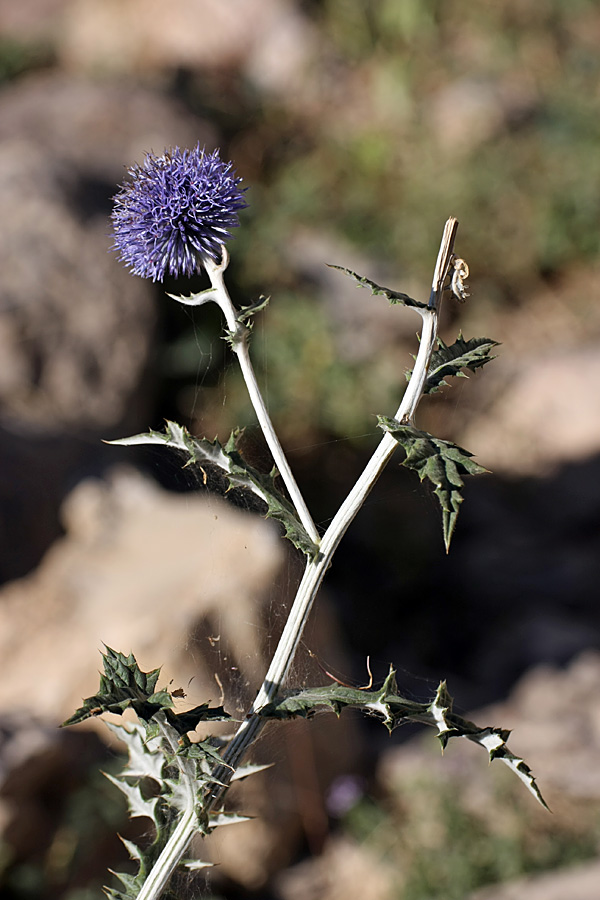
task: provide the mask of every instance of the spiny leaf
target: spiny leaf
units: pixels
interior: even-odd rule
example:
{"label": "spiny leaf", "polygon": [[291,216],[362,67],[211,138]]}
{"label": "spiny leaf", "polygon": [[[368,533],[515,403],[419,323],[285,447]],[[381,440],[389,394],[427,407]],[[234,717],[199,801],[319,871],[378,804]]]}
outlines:
{"label": "spiny leaf", "polygon": [[183,305],[192,306],[199,306],[212,301],[217,302],[216,297],[216,291],[211,287],[196,293],[188,296],[169,294],[166,295],[175,300]]}
{"label": "spiny leaf", "polygon": [[249,325],[249,321],[256,313],[265,309],[270,301],[270,297],[262,295],[256,301],[245,307],[242,307],[238,312],[236,317],[238,322]]}
{"label": "spiny leaf", "polygon": [[401,464],[417,472],[421,481],[427,478],[435,485],[434,492],[438,498],[442,511],[443,533],[446,550],[448,552],[462,500],[461,490],[465,486],[461,476],[466,474],[473,475],[484,473],[488,471],[472,459],[472,454],[451,442],[436,438],[409,425],[404,425],[394,419],[378,416],[378,424],[383,430],[389,432],[404,449],[406,455]]}
{"label": "spiny leaf", "polygon": [[148,741],[145,728],[138,722],[129,722],[125,725],[107,721],[106,725],[116,738],[126,744],[129,756],[128,764],[121,774],[125,777],[141,779],[150,778],[160,784],[165,759],[160,751],[161,740],[159,736]]}
{"label": "spiny leaf", "polygon": [[[165,690],[153,692],[160,672],[160,667],[147,673],[141,671],[133,654],[126,656],[106,646],[106,652],[102,654],[105,673],[101,675],[99,693],[84,700],[83,704],[69,719],[64,722],[62,727],[79,723],[91,717],[100,715],[107,712],[120,715],[128,708],[132,708],[140,720],[148,722],[163,710],[169,724],[181,735],[194,730],[201,721],[221,721],[231,718],[222,707],[212,708],[205,704],[181,713],[175,713],[172,709],[174,705],[171,694]],[[147,737],[152,736],[147,732]]]}
{"label": "spiny leaf", "polygon": [[480,728],[473,723],[452,713],[452,700],[446,688],[446,682],[441,682],[434,701],[429,708],[438,729],[438,734],[443,750],[451,737],[463,736],[488,750],[490,762],[497,758],[511,768],[537,800],[547,809],[547,805],[537,785],[530,768],[523,759],[514,755],[509,749],[506,743],[510,735],[510,730],[493,727]]}
{"label": "spiny leaf", "polygon": [[155,431],[109,442],[120,445],[161,444],[184,452],[188,458],[186,465],[197,465],[202,473],[205,481],[207,477],[204,466],[212,466],[220,470],[226,477],[229,483],[229,488],[244,488],[255,494],[266,506],[265,516],[274,518],[284,526],[286,536],[293,544],[310,558],[314,558],[318,553],[318,548],[309,537],[299,520],[292,505],[281,493],[275,485],[276,469],[267,475],[258,472],[244,460],[237,448],[240,432],[234,431],[224,447],[217,441],[193,438],[185,428],[173,422],[167,421],[164,433]]}
{"label": "spiny leaf", "polygon": [[275,482],[277,471],[275,466],[268,475],[259,472],[247,464],[237,449],[237,445],[240,433],[234,430],[224,449],[231,462],[232,477],[241,479],[247,478],[267,504],[266,516],[273,518],[283,525],[286,537],[295,546],[313,560],[318,555],[319,549],[309,536],[297,516],[293,506],[281,493],[276,486]]}
{"label": "spiny leaf", "polygon": [[160,668],[144,674],[140,669],[132,653],[127,657],[106,646],[106,652],[102,654],[104,671],[100,678],[100,688],[97,694],[84,700],[83,704],[62,726],[75,724],[105,712],[122,714],[126,708],[132,707],[140,719],[150,719],[161,707],[173,705],[169,694],[164,692],[154,695],[154,688],[160,672]]}
{"label": "spiny leaf", "polygon": [[127,850],[131,859],[136,861],[140,863],[142,859],[142,852],[140,848],[134,843],[126,839],[119,835],[121,841]]}
{"label": "spiny leaf", "polygon": [[543,806],[547,807],[530,769],[522,759],[513,755],[506,744],[510,732],[499,728],[480,728],[473,723],[453,713],[452,706],[453,702],[444,681],[440,684],[433,701],[421,703],[399,696],[394,670],[390,667],[390,671],[381,688],[373,690],[353,688],[335,683],[315,688],[295,691],[283,694],[259,711],[262,717],[276,719],[289,719],[299,716],[307,718],[324,708],[328,708],[339,715],[344,708],[354,707],[379,716],[390,732],[400,725],[409,721],[424,723],[436,727],[443,750],[451,737],[462,737],[479,744],[487,750],[491,760],[499,759],[509,766],[524,783],[532,794]]}
{"label": "spiny leaf", "polygon": [[[465,341],[460,333],[458,339],[449,347],[438,337],[438,349],[432,353],[427,377],[424,388],[424,393],[435,393],[441,386],[449,384],[445,379],[450,376],[467,377],[461,370],[466,368],[473,372],[495,358],[489,354],[499,343],[487,338],[473,338]],[[406,372],[406,379],[410,380],[412,369]]]}
{"label": "spiny leaf", "polygon": [[114,777],[108,773],[104,773],[107,779],[121,790],[125,795],[127,800],[130,818],[141,817],[145,817],[150,818],[156,825],[156,806],[159,798],[155,797],[149,799],[144,797],[138,784],[134,785],[130,784],[121,777]]}
{"label": "spiny leaf", "polygon": [[209,867],[211,867],[214,865],[212,862],[208,862],[197,859],[193,859],[189,860],[182,860],[180,864],[185,868],[192,871],[195,871]]}
{"label": "spiny leaf", "polygon": [[253,818],[235,813],[227,813],[223,811],[218,811],[211,814],[209,818],[209,828],[212,830],[218,827],[226,825],[242,823],[243,822],[249,821]]}
{"label": "spiny leaf", "polygon": [[349,269],[344,267],[331,264],[327,264],[332,268],[338,269],[351,277],[361,286],[370,289],[372,294],[385,296],[391,304],[398,304],[415,308],[427,308],[427,304],[416,300],[404,293],[380,286],[366,277],[361,276]]}
{"label": "spiny leaf", "polygon": [[231,777],[230,782],[231,783],[242,780],[254,774],[270,769],[275,764],[271,763],[265,764],[248,764],[240,766],[236,769]]}
{"label": "spiny leaf", "polygon": [[[108,778],[126,795],[131,817],[149,816],[154,826],[154,839],[144,846],[138,846],[130,841],[124,841],[131,858],[139,863],[137,874],[112,873],[122,882],[123,888],[106,889],[106,893],[114,900],[135,900],[157,859],[178,826],[181,815],[191,816],[196,832],[203,836],[210,830],[207,813],[202,804],[206,786],[216,783],[210,774],[215,764],[214,749],[206,742],[196,746],[198,753],[187,756],[181,751],[190,743],[188,738],[181,735],[168,721],[169,709],[157,713],[150,723],[127,723],[110,727],[126,745],[130,760],[120,775]],[[144,780],[149,777],[156,783],[150,798],[145,796]],[[148,738],[148,732],[153,732],[158,725],[158,735]]]}
{"label": "spiny leaf", "polygon": [[215,766],[224,765],[223,760],[217,748],[209,738],[203,741],[192,742],[188,741],[181,748],[178,752],[178,756],[184,756],[191,759],[203,760]]}

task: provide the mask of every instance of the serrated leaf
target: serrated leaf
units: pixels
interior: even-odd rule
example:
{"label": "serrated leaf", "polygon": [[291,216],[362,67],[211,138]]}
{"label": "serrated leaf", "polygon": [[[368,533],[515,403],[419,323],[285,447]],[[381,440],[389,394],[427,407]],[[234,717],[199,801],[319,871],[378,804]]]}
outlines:
{"label": "serrated leaf", "polygon": [[252,318],[256,313],[265,309],[270,301],[270,297],[268,296],[261,295],[256,301],[245,307],[240,308],[236,315],[237,321],[243,324],[249,325]]}
{"label": "serrated leaf", "polygon": [[215,863],[199,860],[190,859],[192,860],[182,860],[180,864],[185,868],[189,870],[194,871],[200,870],[209,867],[213,867]]}
{"label": "serrated leaf", "polygon": [[[147,673],[141,671],[132,653],[127,657],[107,646],[106,652],[102,654],[104,671],[100,679],[100,688],[98,693],[84,700],[83,704],[61,727],[80,723],[91,717],[100,715],[107,712],[120,715],[128,708],[132,708],[140,720],[149,723],[159,714],[164,714],[168,723],[181,735],[194,730],[201,721],[223,721],[231,718],[222,707],[211,707],[207,703],[177,714],[173,711],[174,702],[171,694],[166,690],[154,691],[160,668]],[[155,735],[147,728],[146,733],[147,740]]]}
{"label": "serrated leaf", "polygon": [[[139,888],[139,885],[137,877],[126,873],[122,873],[109,869],[110,873],[120,880],[127,892],[125,897],[136,896]],[[122,895],[118,892],[116,892],[119,897]]]}
{"label": "serrated leaf", "polygon": [[212,301],[217,302],[216,297],[216,293],[212,287],[199,292],[195,294],[190,294],[189,296],[177,295],[167,293],[167,296],[183,305],[190,306],[199,306]]}
{"label": "serrated leaf", "polygon": [[150,799],[145,798],[142,794],[139,785],[131,785],[121,777],[117,777],[113,776],[108,773],[104,773],[105,777],[118,788],[125,795],[128,805],[130,818],[141,817],[145,817],[149,818],[156,824],[156,812],[157,796]]}
{"label": "serrated leaf", "polygon": [[427,308],[427,304],[416,300],[404,293],[380,286],[366,277],[361,276],[349,269],[344,267],[331,264],[328,264],[330,268],[338,269],[351,277],[361,286],[369,289],[373,295],[381,295],[386,297],[391,304],[398,304],[415,308]]}
{"label": "serrated leaf", "polygon": [[293,691],[282,695],[259,711],[264,718],[289,719],[299,716],[307,718],[326,707],[339,715],[342,709],[350,707],[362,709],[368,713],[377,715],[390,732],[401,724],[411,721],[431,725],[436,728],[443,750],[451,738],[462,737],[479,744],[488,751],[490,760],[499,759],[511,768],[524,783],[532,794],[543,806],[547,807],[530,769],[525,762],[510,751],[506,744],[510,732],[499,728],[481,728],[452,712],[453,702],[444,681],[440,684],[433,701],[421,703],[399,696],[394,670],[390,667],[390,671],[381,688],[373,690],[353,688],[335,683],[315,688]]}
{"label": "serrated leaf", "polygon": [[212,830],[218,827],[226,825],[237,824],[248,821],[251,821],[253,817],[246,816],[234,813],[227,813],[220,811],[210,815],[209,820],[209,828]]}
{"label": "serrated leaf", "polygon": [[417,472],[421,481],[427,478],[435,486],[434,492],[438,498],[442,511],[443,534],[446,551],[448,552],[462,500],[461,490],[465,486],[461,476],[481,474],[488,471],[472,459],[472,454],[452,442],[439,439],[412,426],[402,424],[396,420],[380,416],[377,423],[383,430],[389,432],[405,450],[405,457],[401,464]]}
{"label": "serrated leaf", "polygon": [[[129,761],[119,776],[106,776],[126,796],[131,817],[149,817],[154,825],[154,838],[143,847],[128,841],[124,841],[131,858],[139,863],[137,875],[114,873],[122,882],[124,889],[106,889],[106,894],[114,900],[136,900],[149,873],[169,841],[184,821],[193,833],[204,835],[209,832],[208,815],[204,808],[205,787],[215,783],[212,773],[215,763],[211,755],[215,750],[207,741],[205,747],[198,747],[199,754],[185,755],[185,748],[191,745],[189,738],[178,730],[189,726],[189,721],[183,726],[169,707],[158,711],[149,722],[125,723],[121,725],[110,725],[111,730],[125,743],[129,754]],[[144,780],[151,777],[156,784],[151,797],[146,797]],[[205,706],[195,708],[203,718],[214,711]],[[175,724],[170,721],[174,716]]]}
{"label": "serrated leaf", "polygon": [[430,707],[438,731],[438,735],[443,750],[451,737],[463,737],[482,746],[488,751],[490,762],[497,758],[509,767],[525,785],[532,795],[547,809],[549,809],[539,789],[530,768],[523,759],[514,755],[507,746],[507,741],[510,734],[510,730],[493,727],[480,728],[471,722],[455,715],[452,711],[452,699],[448,693],[445,682],[441,682],[435,699]]}
{"label": "serrated leaf", "polygon": [[137,861],[139,864],[142,860],[142,853],[141,848],[131,841],[126,839],[119,835],[121,841],[127,850],[131,859]]}
{"label": "serrated leaf", "polygon": [[127,446],[147,444],[158,444],[182,451],[188,458],[186,465],[197,465],[205,477],[204,466],[211,465],[222,471],[229,483],[229,488],[242,488],[252,491],[266,506],[265,516],[278,520],[284,527],[285,535],[293,544],[310,558],[315,558],[318,553],[318,548],[310,538],[298,518],[293,506],[281,493],[274,482],[277,474],[276,468],[269,475],[260,473],[245,461],[237,448],[240,432],[234,431],[224,447],[217,441],[193,438],[186,429],[175,423],[167,421],[164,433],[153,431],[114,441],[108,443]]}
{"label": "serrated leaf", "polygon": [[83,705],[68,719],[63,723],[63,727],[81,722],[91,717],[107,712],[122,714],[124,710],[131,707],[141,719],[148,720],[166,704],[172,706],[170,695],[166,694],[154,695],[154,689],[161,669],[145,673],[140,670],[132,653],[127,657],[107,646],[102,654],[104,671],[100,679],[100,688],[98,693],[84,700]]}
{"label": "serrated leaf", "polygon": [[[461,369],[468,369],[473,372],[495,358],[490,352],[500,343],[487,338],[473,338],[465,341],[460,334],[456,341],[450,347],[438,338],[438,348],[432,353],[426,381],[423,389],[424,393],[435,393],[440,387],[449,384],[445,379],[451,376],[466,377]],[[412,369],[406,372],[406,379],[410,380]]]}
{"label": "serrated leaf", "polygon": [[106,725],[115,736],[126,745],[129,757],[128,763],[121,775],[132,778],[150,778],[160,783],[162,776],[162,770],[165,760],[160,752],[160,738],[147,739],[146,730],[138,723],[131,723],[121,724],[105,721]]}
{"label": "serrated leaf", "polygon": [[274,763],[268,763],[266,764],[248,764],[238,767],[234,772],[230,779],[230,783],[244,779],[258,773],[269,769],[273,767]]}
{"label": "serrated leaf", "polygon": [[224,762],[219,751],[209,739],[202,741],[190,742],[179,750],[178,755],[186,757],[190,759],[195,759],[205,761],[214,766],[224,765]]}
{"label": "serrated leaf", "polygon": [[276,486],[275,481],[277,474],[276,467],[268,474],[262,474],[246,463],[236,447],[240,433],[234,430],[223,450],[230,457],[233,477],[240,479],[248,479],[262,497],[267,504],[266,516],[275,519],[283,525],[285,536],[295,547],[303,552],[309,558],[314,559],[318,555],[319,549],[309,536],[299,520],[292,504],[281,493]]}

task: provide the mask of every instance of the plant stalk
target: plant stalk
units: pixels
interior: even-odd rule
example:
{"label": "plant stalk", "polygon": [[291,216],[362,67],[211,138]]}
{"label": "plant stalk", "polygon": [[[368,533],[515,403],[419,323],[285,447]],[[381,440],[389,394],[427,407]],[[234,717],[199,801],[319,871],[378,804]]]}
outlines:
{"label": "plant stalk", "polygon": [[[264,680],[251,709],[223,754],[225,765],[215,772],[215,777],[226,784],[248,748],[253,743],[266,720],[260,718],[260,709],[274,700],[290,669],[306,623],[325,573],[340,542],[398,445],[390,434],[385,434],[362,473],[330,524],[321,541],[319,556],[314,560],[309,560],[276,650]],[[433,277],[430,301],[427,308],[414,307],[422,316],[423,324],[417,357],[411,378],[395,415],[396,419],[404,423],[412,422],[425,385],[431,355],[436,345],[439,315],[444,285],[451,262],[458,223],[455,218],[449,218],[445,225]],[[220,787],[212,792],[210,802],[211,807],[217,804],[227,787]]]}
{"label": "plant stalk", "polygon": [[259,388],[250,357],[248,342],[248,329],[240,324],[237,318],[237,313],[224,282],[224,273],[229,261],[227,252],[224,247],[222,259],[219,265],[209,258],[204,259],[204,266],[209,276],[213,290],[213,299],[220,307],[225,317],[228,329],[233,338],[232,347],[237,356],[246,386],[259,423],[278,470],[284,482],[301,522],[310,538],[317,546],[320,542],[320,536],[295,479],[275,431]]}
{"label": "plant stalk", "polygon": [[[385,434],[362,473],[330,524],[321,541],[318,558],[308,561],[276,650],[262,685],[252,706],[223,754],[223,762],[212,773],[214,779],[222,783],[208,791],[203,807],[207,813],[221,802],[233,773],[267,721],[260,716],[260,710],[274,700],[289,672],[316,595],[338,545],[397,447],[397,441],[389,434]],[[458,221],[450,217],[446,222],[435,268],[429,303],[426,308],[414,308],[421,314],[423,322],[419,349],[412,376],[394,418],[404,423],[412,423],[425,384],[430,358],[436,343],[440,306],[446,277],[451,263]],[[235,348],[259,419],[274,458],[306,529],[312,538],[316,530],[288,466],[264,406],[249,358],[245,340]],[[170,875],[185,852],[196,829],[196,821],[186,813],[150,873],[137,900],[157,900]],[[234,308],[223,282],[223,273],[228,260],[226,256],[220,266],[213,263],[206,266],[215,295],[207,298],[216,300],[225,314],[229,330],[236,335],[238,324]],[[300,512],[301,508],[307,510],[303,518]]]}

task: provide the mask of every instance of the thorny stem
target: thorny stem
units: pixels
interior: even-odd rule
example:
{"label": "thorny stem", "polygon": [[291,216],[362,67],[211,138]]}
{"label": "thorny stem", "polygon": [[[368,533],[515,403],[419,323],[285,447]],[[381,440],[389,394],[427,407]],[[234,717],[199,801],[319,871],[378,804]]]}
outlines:
{"label": "thorny stem", "polygon": [[208,258],[204,263],[215,293],[215,299],[225,316],[228,328],[233,337],[232,346],[237,355],[247,389],[258,420],[276,465],[295,507],[301,522],[313,543],[318,544],[321,539],[292,472],[273,426],[260,391],[250,357],[248,342],[248,329],[237,321],[236,312],[224,282],[224,272],[229,260],[227,252],[223,247],[223,257],[219,266]]}
{"label": "thorny stem", "polygon": [[217,264],[209,257],[203,257],[203,263],[211,282],[212,290],[202,292],[189,298],[174,297],[177,301],[190,305],[198,305],[211,301],[216,302],[224,315],[231,340],[231,345],[237,356],[247,389],[259,423],[275,463],[306,532],[315,545],[320,544],[320,536],[291,470],[272,423],[260,391],[250,357],[248,342],[248,329],[238,319],[238,315],[224,282],[224,273],[230,260],[227,251],[223,246],[221,262]]}
{"label": "thorny stem", "polygon": [[[308,561],[285,626],[263,683],[252,706],[223,754],[223,763],[213,771],[212,776],[219,784],[206,795],[203,809],[208,812],[220,803],[236,768],[249,748],[255,741],[267,720],[260,717],[260,710],[274,700],[288,674],[318,590],[340,541],[373,487],[397,446],[395,439],[389,434],[385,434],[362,473],[330,524],[321,541],[318,558]],[[404,423],[412,423],[426,380],[430,357],[436,343],[439,314],[444,284],[451,263],[458,222],[455,218],[449,218],[446,223],[435,268],[429,302],[426,308],[415,307],[424,319],[419,348],[412,376],[394,418]],[[196,829],[189,823],[187,841],[179,826],[153,869],[171,867],[171,872],[178,859],[171,845],[177,835],[179,857],[183,854]],[[222,280],[222,269],[215,265],[208,270],[215,293],[222,298],[226,293]],[[238,326],[231,300],[231,313],[217,300],[225,313],[230,331]],[[260,401],[260,408],[265,408],[252,371],[252,395],[255,389]],[[160,893],[144,893],[137,900],[149,900],[159,897]],[[246,349],[243,366],[244,375],[247,366],[251,369]],[[282,458],[283,453],[273,433]],[[278,466],[279,461],[271,449]]]}
{"label": "thorny stem", "polygon": [[[389,434],[385,434],[361,475],[330,524],[321,541],[319,556],[314,560],[309,560],[276,650],[262,685],[250,710],[223,755],[225,765],[215,772],[215,777],[226,784],[248,748],[253,743],[266,720],[260,718],[260,710],[274,699],[286,678],[292,663],[315,598],[326,571],[343,536],[367,497],[396,448],[398,442]],[[430,359],[437,337],[439,313],[444,284],[451,262],[458,223],[455,218],[449,218],[446,223],[434,272],[430,300],[427,308],[414,308],[422,315],[423,325],[418,353],[412,376],[394,418],[404,423],[411,423],[423,392]],[[219,787],[210,795],[210,806],[215,806],[227,788]]]}
{"label": "thorny stem", "polygon": [[174,746],[170,733],[161,726],[161,731],[164,737],[169,743],[181,772],[181,782],[185,799],[185,807],[175,829],[160,855],[156,863],[150,870],[138,895],[136,900],[157,900],[162,894],[173,872],[186,852],[192,836],[197,832],[198,824],[196,805],[196,791],[194,781],[194,767],[189,765],[189,761],[176,754],[178,747]]}

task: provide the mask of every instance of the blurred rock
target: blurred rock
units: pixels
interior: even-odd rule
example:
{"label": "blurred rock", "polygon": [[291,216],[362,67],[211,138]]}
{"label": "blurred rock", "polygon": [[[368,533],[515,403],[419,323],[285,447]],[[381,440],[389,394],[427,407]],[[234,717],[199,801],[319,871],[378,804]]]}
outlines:
{"label": "blurred rock", "polygon": [[536,88],[531,78],[522,71],[501,81],[496,81],[466,77],[444,85],[434,96],[429,106],[428,113],[432,134],[439,142],[446,154],[457,157],[467,154],[508,128],[513,129],[531,118],[538,103]]}
{"label": "blurred rock", "polygon": [[25,42],[34,40],[55,41],[60,27],[61,16],[71,0],[30,0],[26,3],[16,3],[12,0],[0,0],[0,33],[6,39],[11,39]]}
{"label": "blurred rock", "polygon": [[[245,713],[264,674],[295,580],[292,560],[281,578],[279,572],[286,553],[276,525],[234,508],[216,496],[168,493],[130,470],[115,471],[110,482],[85,480],[69,496],[62,511],[67,534],[52,547],[35,573],[0,590],[0,651],[9,677],[0,682],[0,719],[21,716],[26,731],[32,721],[51,745],[52,730],[98,688],[99,652],[104,643],[124,653],[133,651],[143,671],[162,666],[160,686],[183,687],[188,697],[180,703],[183,709],[210,700],[215,705],[222,702],[235,717]],[[261,819],[219,831],[197,850],[220,861],[219,876],[256,889],[293,857],[303,836],[315,845],[323,840],[328,825],[322,796],[339,768],[353,768],[360,748],[352,720],[340,723],[334,715],[319,717],[319,723],[293,722],[269,727],[252,757],[275,764],[273,769],[234,787],[230,800],[246,813]],[[310,625],[310,646],[329,661],[339,658],[336,624],[323,606]],[[293,675],[320,684],[324,674],[311,675],[301,653]],[[111,737],[98,719],[76,729],[94,728],[105,742]],[[39,741],[19,743],[27,754],[39,751]],[[18,753],[12,752],[10,769],[19,764]]]}
{"label": "blurred rock", "polygon": [[277,878],[278,895],[284,900],[351,900],[355,898],[362,900],[391,900],[399,896],[397,892],[395,872],[365,845],[359,845],[344,837],[335,837],[330,840],[324,853],[318,860],[309,860],[288,870]]}
{"label": "blurred rock", "polygon": [[61,182],[72,180],[65,162],[24,139],[0,143],[0,200],[6,215],[0,260],[4,275],[0,296],[0,417],[55,433],[63,431],[110,431],[116,426],[135,427],[143,408],[131,415],[148,361],[155,323],[153,296],[140,279],[132,279],[109,252],[110,244],[106,218],[98,216],[82,225],[70,204]]}
{"label": "blurred rock", "polygon": [[[60,731],[54,726],[32,718],[25,712],[0,714],[0,830],[5,857],[2,874],[2,888],[6,891],[10,883],[18,883],[20,872],[28,871],[30,881],[41,880],[39,896],[50,897],[74,870],[80,878],[83,869],[86,879],[106,880],[106,867],[122,857],[114,827],[118,823],[121,831],[129,827],[117,799],[107,798],[98,788],[96,798],[90,786],[90,773],[111,765],[105,746],[91,731]],[[82,818],[76,825],[73,815],[87,787],[87,823]],[[103,807],[104,816],[94,809],[94,801]]]}
{"label": "blurred rock", "polygon": [[[494,313],[489,307],[478,310],[476,302],[468,306],[461,324],[466,336],[485,334],[501,342],[496,359],[464,394],[460,409],[453,413],[452,430],[457,441],[478,455],[486,466],[498,474],[523,475],[544,475],[555,472],[558,466],[586,459],[600,452],[600,407],[593,387],[600,376],[600,269],[596,266],[578,268],[564,274],[561,279],[539,291],[520,307]],[[485,285],[477,295],[484,295]]]}
{"label": "blurred rock", "polygon": [[85,480],[68,498],[63,512],[67,535],[51,548],[40,567],[28,578],[9,584],[1,592],[0,646],[12,678],[0,684],[0,708],[25,710],[45,721],[59,723],[98,688],[99,651],[103,642],[122,652],[134,651],[143,670],[164,664],[164,681],[189,689],[193,697],[207,694],[216,701],[220,692],[213,675],[219,665],[226,688],[231,680],[245,700],[250,684],[255,685],[263,667],[261,610],[284,553],[276,530],[254,516],[233,509],[219,498],[166,493],[132,471],[114,475],[112,483]]}
{"label": "blurred rock", "polygon": [[598,900],[600,877],[600,860],[574,866],[558,872],[551,872],[502,885],[484,889],[471,895],[467,900]]}
{"label": "blurred rock", "polygon": [[600,452],[600,405],[590,393],[590,386],[600,381],[600,348],[596,342],[587,342],[579,348],[568,351],[557,350],[549,355],[532,355],[518,362],[514,360],[511,373],[504,372],[506,380],[500,395],[492,401],[485,414],[467,428],[462,439],[467,447],[477,447],[477,454],[493,471],[523,475],[544,474],[562,463],[583,460]]}
{"label": "blurred rock", "polygon": [[53,71],[21,79],[4,87],[0,94],[0,141],[18,139],[30,141],[51,160],[56,159],[63,165],[63,179],[59,184],[83,222],[95,214],[106,216],[110,210],[110,200],[127,167],[149,151],[160,152],[167,146],[191,146],[198,142],[212,148],[218,139],[215,130],[207,121],[196,118],[175,100],[155,90],[117,79],[94,80]]}
{"label": "blurred rock", "polygon": [[280,0],[230,0],[225,4],[217,0],[181,0],[176,4],[165,4],[157,0],[73,0],[64,13],[58,52],[63,65],[70,70],[138,73],[181,68],[193,69],[238,67],[248,60],[250,73],[261,86],[287,90],[292,78],[305,63],[304,47],[309,35],[307,24],[294,3]]}
{"label": "blurred rock", "polygon": [[[0,810],[0,819],[8,830],[3,835],[17,857],[41,856],[51,843],[75,773],[69,747],[86,746],[85,735],[92,727],[105,742],[111,735],[99,720],[57,735],[56,726],[97,690],[102,642],[126,653],[133,651],[144,671],[163,665],[161,686],[183,687],[189,697],[179,703],[189,706],[210,700],[217,705],[222,690],[228,694],[226,704],[235,715],[244,710],[265,669],[265,615],[272,587],[285,552],[276,529],[256,516],[238,511],[217,497],[169,494],[130,470],[116,471],[111,482],[83,481],[68,498],[64,508],[66,535],[52,547],[35,573],[0,590],[0,647],[9,676],[0,685],[0,723],[4,723],[0,771],[11,787]],[[40,792],[53,793],[48,774],[60,796],[38,816],[45,804]],[[44,840],[37,842],[37,828],[44,830]]]}

